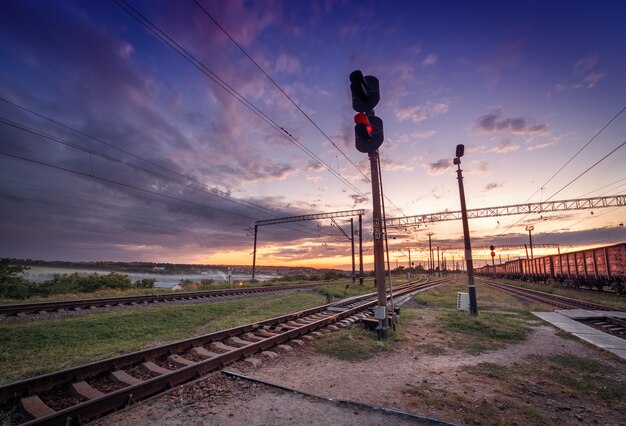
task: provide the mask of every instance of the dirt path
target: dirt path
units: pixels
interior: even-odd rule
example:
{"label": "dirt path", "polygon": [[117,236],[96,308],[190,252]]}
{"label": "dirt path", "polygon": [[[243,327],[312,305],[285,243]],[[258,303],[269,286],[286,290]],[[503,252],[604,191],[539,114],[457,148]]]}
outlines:
{"label": "dirt path", "polygon": [[[568,370],[545,360],[573,355],[606,366],[605,378],[626,385],[626,365],[615,357],[579,341],[564,337],[553,327],[535,322],[533,331],[525,341],[479,355],[469,355],[458,350],[448,350],[443,354],[427,354],[423,349],[446,343],[431,324],[435,316],[429,310],[420,310],[420,318],[399,325],[404,328],[403,339],[394,352],[355,362],[343,361],[316,353],[311,346],[263,363],[257,368],[246,367],[242,364],[234,366],[249,376],[320,396],[390,407],[455,423],[524,425],[529,424],[584,424],[619,425],[626,424],[626,403],[604,402],[602,398],[582,399],[568,389],[561,388],[553,382],[554,369],[566,375]],[[258,385],[214,375],[212,379],[178,389],[171,394],[100,422],[100,424],[208,424],[221,425],[396,424],[416,424],[415,421],[315,400],[287,392],[274,390]],[[487,374],[476,374],[475,368]]]}

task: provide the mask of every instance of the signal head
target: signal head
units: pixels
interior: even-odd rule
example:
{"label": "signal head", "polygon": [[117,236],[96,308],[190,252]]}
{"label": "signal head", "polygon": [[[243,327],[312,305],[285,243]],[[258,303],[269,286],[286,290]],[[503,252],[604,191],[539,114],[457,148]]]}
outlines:
{"label": "signal head", "polygon": [[379,81],[375,76],[364,76],[360,70],[356,70],[350,74],[350,86],[353,103],[353,109],[358,112],[370,113],[378,103],[380,99]]}
{"label": "signal head", "polygon": [[456,157],[459,158],[463,157],[464,153],[464,145],[462,144],[458,144],[456,147]]}

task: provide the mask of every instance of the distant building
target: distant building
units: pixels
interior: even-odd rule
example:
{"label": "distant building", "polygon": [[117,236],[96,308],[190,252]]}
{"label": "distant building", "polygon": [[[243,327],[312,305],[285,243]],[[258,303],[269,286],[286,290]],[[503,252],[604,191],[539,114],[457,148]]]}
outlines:
{"label": "distant building", "polygon": [[152,270],[159,271],[165,271],[165,267],[163,266],[156,266],[152,268]]}

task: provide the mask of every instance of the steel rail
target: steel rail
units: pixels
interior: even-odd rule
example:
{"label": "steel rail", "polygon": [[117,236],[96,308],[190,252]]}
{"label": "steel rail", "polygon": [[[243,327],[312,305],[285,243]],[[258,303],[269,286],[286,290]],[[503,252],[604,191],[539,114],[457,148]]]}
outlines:
{"label": "steel rail", "polygon": [[117,305],[124,305],[165,302],[181,300],[209,298],[250,293],[264,293],[288,290],[306,289],[323,285],[333,285],[336,283],[308,283],[306,284],[279,286],[249,287],[240,287],[228,289],[209,290],[192,292],[168,293],[147,295],[81,299],[32,303],[0,305],[0,315],[9,316],[21,314],[29,314],[42,312],[54,312],[62,309],[68,310],[102,307]]}
{"label": "steel rail", "polygon": [[589,308],[600,311],[613,311],[626,312],[626,309],[612,307],[578,299],[542,292],[540,291],[502,283],[480,277],[479,281],[489,286],[494,287],[511,294],[528,299],[538,301],[565,309]]}
{"label": "steel rail", "polygon": [[[264,328],[268,328],[275,333],[270,327],[324,312],[326,316],[295,328],[291,326],[277,334],[215,356],[132,385],[80,403],[30,421],[24,424],[65,424],[69,421],[80,422],[97,416],[133,402],[155,394],[250,355],[270,348],[353,315],[376,304],[376,300],[371,300],[375,293],[372,293],[331,304],[328,304],[294,313],[212,333],[133,353],[5,385],[0,387],[0,401],[10,400],[47,391],[58,385],[64,385],[94,377],[109,371],[113,371],[172,354],[181,353],[193,348]],[[407,294],[420,288],[434,286],[445,280],[439,280],[433,282],[407,284],[396,289],[396,294]],[[350,306],[342,312],[328,312],[328,307]]]}

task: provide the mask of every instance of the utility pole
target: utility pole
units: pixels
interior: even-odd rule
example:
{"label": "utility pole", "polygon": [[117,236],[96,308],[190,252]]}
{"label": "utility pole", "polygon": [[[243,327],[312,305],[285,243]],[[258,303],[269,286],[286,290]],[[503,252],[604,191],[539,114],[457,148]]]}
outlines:
{"label": "utility pole", "polygon": [[251,281],[254,282],[255,280],[256,257],[257,245],[257,237],[258,227],[259,226],[255,225],[254,230],[254,244],[253,257],[252,274]]}
{"label": "utility pole", "polygon": [[437,253],[437,266],[438,276],[441,276],[441,272],[440,257],[439,246],[436,247]]}
{"label": "utility pole", "polygon": [[362,215],[360,214],[358,215],[359,221],[359,265],[360,269],[359,276],[359,280],[360,286],[363,286],[364,277],[363,262],[363,257],[362,236]]}
{"label": "utility pole", "polygon": [[354,283],[356,279],[355,274],[355,251],[354,230],[354,221],[352,217],[350,219],[351,228],[351,232],[350,234],[351,236],[350,241],[351,239],[352,257],[352,282]]}
{"label": "utility pole", "polygon": [[464,155],[464,145],[460,144],[456,148],[456,157],[453,162],[457,167],[457,176],[459,188],[462,216],[465,250],[465,256],[467,265],[468,283],[468,288],[470,303],[470,310],[471,314],[476,315],[478,314],[476,295],[476,291],[474,279],[474,272],[470,238],[464,190],[462,171],[460,167],[461,162],[460,158]]}
{"label": "utility pole", "polygon": [[533,253],[532,234],[533,229],[534,231],[534,227],[533,225],[529,225],[525,228],[527,232],[528,230],[529,236],[529,241],[530,247],[531,259],[534,259]]}
{"label": "utility pole", "polygon": [[533,262],[534,257],[533,253],[532,236],[532,231],[534,230],[534,226],[532,225],[527,225],[525,228],[529,235],[530,250],[531,268],[531,274],[535,273],[534,272],[534,260]]}
{"label": "utility pole", "polygon": [[409,265],[409,270],[411,270],[412,269],[411,254],[410,248],[408,248]]}
{"label": "utility pole", "polygon": [[431,237],[433,234],[434,233],[431,232],[427,233],[429,241],[429,270],[432,274],[432,270],[434,269],[433,258],[433,254]]}

